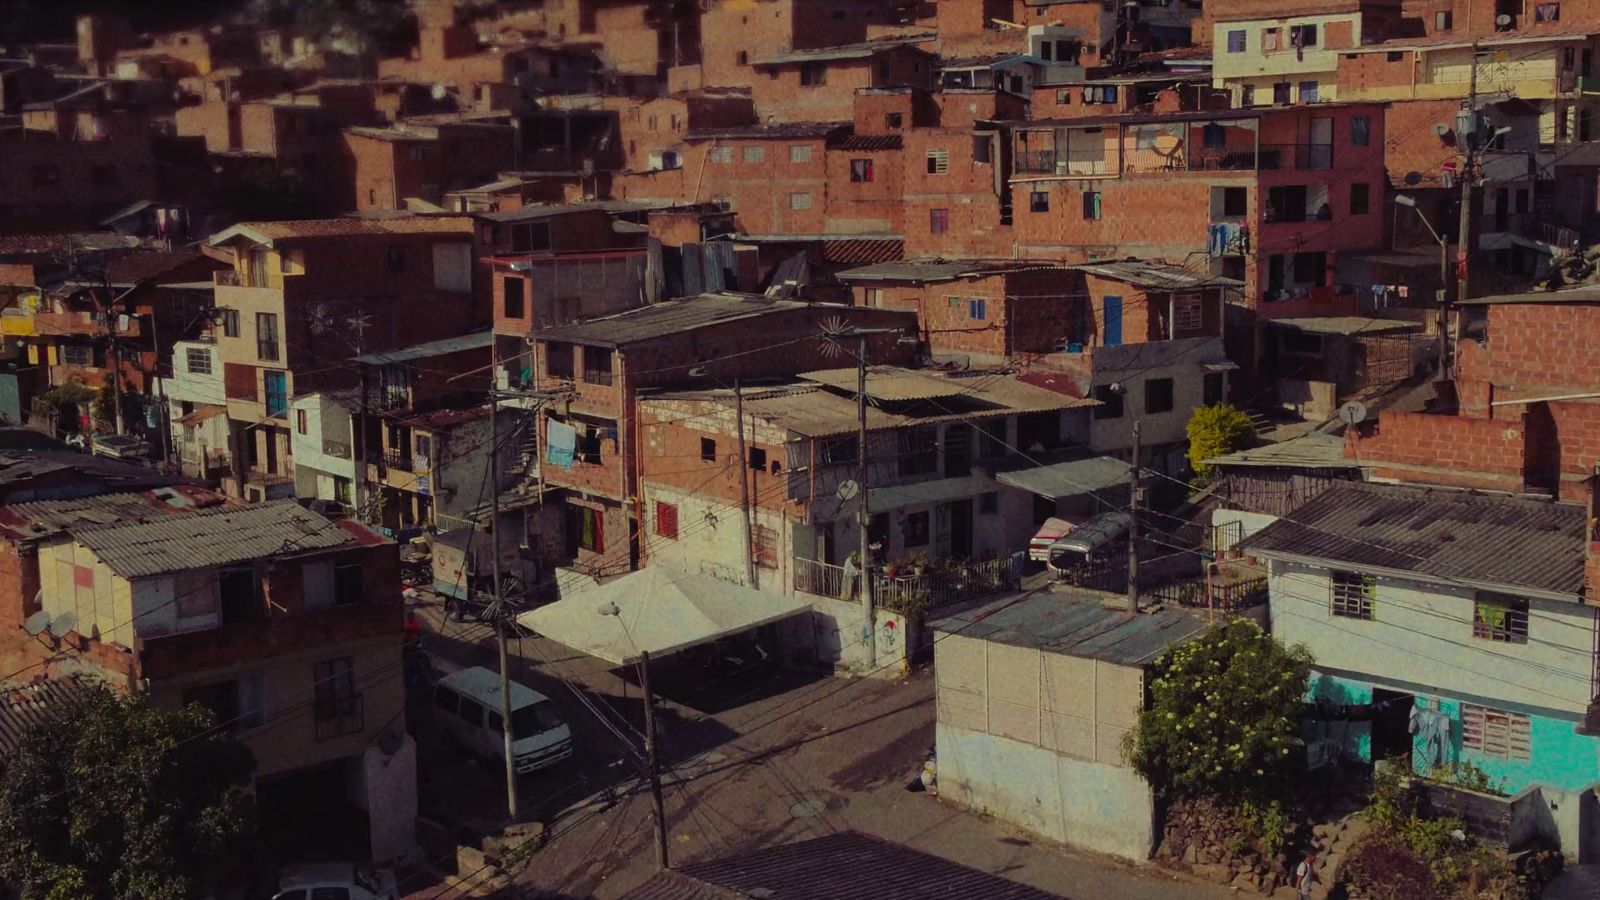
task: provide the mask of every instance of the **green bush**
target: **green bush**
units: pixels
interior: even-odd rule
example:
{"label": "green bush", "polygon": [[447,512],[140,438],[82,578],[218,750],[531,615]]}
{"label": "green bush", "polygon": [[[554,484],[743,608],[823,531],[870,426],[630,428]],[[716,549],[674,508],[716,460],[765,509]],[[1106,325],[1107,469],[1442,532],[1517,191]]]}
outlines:
{"label": "green bush", "polygon": [[1254,427],[1247,415],[1230,405],[1219,404],[1196,409],[1187,424],[1188,454],[1190,465],[1199,480],[1208,480],[1212,475],[1212,467],[1205,461],[1247,447],[1254,436]]}
{"label": "green bush", "polygon": [[1151,701],[1128,736],[1125,752],[1132,765],[1163,795],[1190,796],[1212,795],[1231,802],[1281,798],[1303,772],[1298,729],[1312,659],[1304,647],[1286,648],[1251,620],[1234,619],[1168,651],[1155,665],[1150,685]]}

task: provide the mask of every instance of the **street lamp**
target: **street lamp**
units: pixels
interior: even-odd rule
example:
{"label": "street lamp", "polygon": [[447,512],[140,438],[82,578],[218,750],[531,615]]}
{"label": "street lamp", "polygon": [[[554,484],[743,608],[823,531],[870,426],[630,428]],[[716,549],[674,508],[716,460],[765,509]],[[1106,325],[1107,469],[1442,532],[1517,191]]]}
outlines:
{"label": "street lamp", "polygon": [[1437,297],[1440,364],[1441,376],[1447,372],[1448,344],[1447,328],[1448,313],[1446,308],[1445,297],[1450,278],[1448,251],[1448,240],[1437,231],[1423,212],[1413,196],[1404,193],[1395,195],[1394,201],[1397,205],[1411,208],[1423,223],[1440,247],[1439,287]]}

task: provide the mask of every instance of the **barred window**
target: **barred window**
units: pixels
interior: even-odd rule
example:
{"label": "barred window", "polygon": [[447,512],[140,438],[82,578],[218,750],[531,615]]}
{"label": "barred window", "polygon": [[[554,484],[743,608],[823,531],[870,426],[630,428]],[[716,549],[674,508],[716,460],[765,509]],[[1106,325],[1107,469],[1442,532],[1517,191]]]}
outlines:
{"label": "barred window", "polygon": [[1173,306],[1173,325],[1175,331],[1197,331],[1203,329],[1203,296],[1199,293],[1180,293],[1175,295]]}
{"label": "barred window", "polygon": [[756,563],[759,567],[766,569],[778,569],[778,534],[773,528],[757,524],[752,526],[753,555]]}
{"label": "barred window", "polygon": [[1462,748],[1476,751],[1485,755],[1509,760],[1528,761],[1531,757],[1531,722],[1527,715],[1464,704],[1462,708]]}
{"label": "barred window", "polygon": [[665,538],[674,539],[678,538],[678,510],[677,505],[656,501],[655,507],[656,517],[656,533]]}
{"label": "barred window", "polygon": [[1473,637],[1502,642],[1525,644],[1528,639],[1528,604],[1526,600],[1495,594],[1479,594],[1474,600]]}
{"label": "barred window", "polygon": [[212,361],[209,349],[203,348],[186,348],[186,366],[188,373],[196,375],[212,375]]}
{"label": "barred window", "polygon": [[1331,575],[1331,611],[1332,615],[1367,620],[1373,619],[1376,580],[1374,576],[1357,573],[1334,571]]}

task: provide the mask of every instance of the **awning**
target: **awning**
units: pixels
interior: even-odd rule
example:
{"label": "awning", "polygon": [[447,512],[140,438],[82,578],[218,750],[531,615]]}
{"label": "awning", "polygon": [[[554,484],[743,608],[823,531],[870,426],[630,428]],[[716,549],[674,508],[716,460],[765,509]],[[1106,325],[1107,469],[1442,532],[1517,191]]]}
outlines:
{"label": "awning", "polygon": [[1094,493],[1131,482],[1130,464],[1114,458],[1101,456],[1027,468],[998,472],[995,477],[998,481],[1030,492],[1048,499],[1054,499]]}
{"label": "awning", "polygon": [[871,511],[880,512],[909,506],[933,504],[958,499],[970,499],[994,489],[994,484],[989,479],[979,476],[968,476],[927,481],[899,486],[869,489],[869,500]]}
{"label": "awning", "polygon": [[[663,656],[809,611],[809,603],[777,593],[750,589],[705,575],[687,573],[656,565],[597,586],[583,588],[555,603],[519,615],[521,625],[573,649],[620,666],[636,663],[640,651]],[[617,616],[604,613],[612,604],[618,611]]]}
{"label": "awning", "polygon": [[218,415],[226,413],[226,407],[214,405],[204,405],[183,416],[178,420],[181,425],[192,427]]}

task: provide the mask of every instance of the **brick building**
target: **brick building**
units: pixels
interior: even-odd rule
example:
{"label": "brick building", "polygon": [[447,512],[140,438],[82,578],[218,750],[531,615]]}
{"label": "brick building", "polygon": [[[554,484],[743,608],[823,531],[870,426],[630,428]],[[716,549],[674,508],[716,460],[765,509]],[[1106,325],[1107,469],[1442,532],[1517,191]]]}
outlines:
{"label": "brick building", "polygon": [[350,174],[351,201],[347,208],[362,211],[376,209],[405,209],[409,200],[418,199],[437,205],[443,201],[445,192],[485,182],[501,171],[516,168],[516,137],[513,126],[481,122],[460,122],[427,126],[406,124],[385,128],[348,128],[343,135],[343,155]]}
{"label": "brick building", "polygon": [[814,49],[793,50],[750,60],[754,74],[748,83],[759,121],[781,123],[846,121],[853,117],[854,95],[859,89],[910,87],[928,89],[933,83],[936,58],[907,41],[885,40]]}
{"label": "brick building", "polygon": [[[789,375],[812,368],[828,344],[823,328],[847,325],[900,329],[870,336],[868,350],[874,362],[910,361],[914,348],[898,341],[915,327],[911,316],[897,311],[771,300],[754,295],[706,294],[533,333],[532,386],[557,397],[538,418],[539,457],[545,488],[559,491],[565,507],[565,553],[575,569],[597,575],[625,572],[638,567],[640,434],[637,405],[641,390]],[[521,361],[502,359],[500,365],[521,370]]]}
{"label": "brick building", "polygon": [[1332,8],[1318,0],[1286,0],[1274,3],[1246,2],[1219,5],[1217,13],[1207,12],[1212,25],[1213,84],[1232,91],[1235,106],[1306,104],[1344,99],[1339,74],[1342,55],[1382,41],[1398,32],[1400,25],[1399,0],[1359,0]]}
{"label": "brick building", "polygon": [[870,0],[724,0],[704,6],[700,25],[703,35],[738,35],[738,41],[708,40],[703,43],[700,66],[702,83],[708,87],[742,87],[751,84],[758,75],[751,67],[751,60],[765,59],[789,51],[841,46],[866,41],[875,27],[911,24],[899,4]]}

